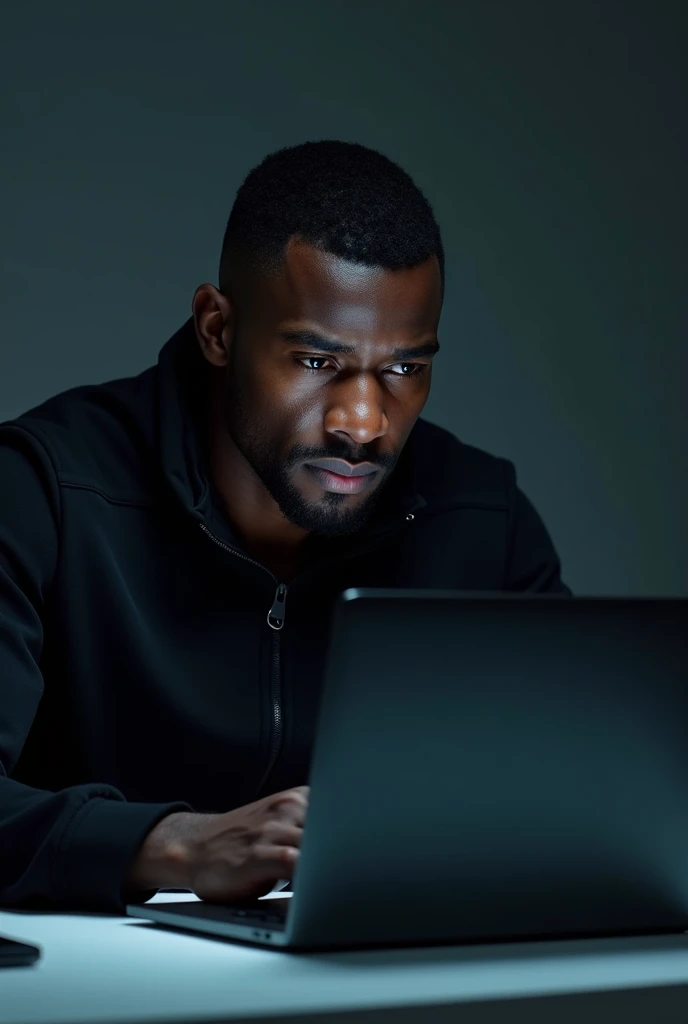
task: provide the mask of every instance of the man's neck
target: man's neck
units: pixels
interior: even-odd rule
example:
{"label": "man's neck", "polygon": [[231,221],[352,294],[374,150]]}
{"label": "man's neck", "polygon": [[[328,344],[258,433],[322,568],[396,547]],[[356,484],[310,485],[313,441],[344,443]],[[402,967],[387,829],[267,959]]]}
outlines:
{"label": "man's neck", "polygon": [[304,544],[310,534],[285,519],[276,503],[236,447],[225,426],[221,389],[217,386],[212,389],[208,422],[208,442],[209,466],[213,482],[233,531],[249,556],[261,562],[281,579],[284,573],[296,574],[304,558]]}

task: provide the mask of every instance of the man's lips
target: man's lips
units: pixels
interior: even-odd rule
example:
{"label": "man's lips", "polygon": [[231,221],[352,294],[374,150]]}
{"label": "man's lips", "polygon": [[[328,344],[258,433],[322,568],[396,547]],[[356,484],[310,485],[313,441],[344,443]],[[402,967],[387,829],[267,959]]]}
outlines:
{"label": "man's lips", "polygon": [[377,472],[378,468],[374,464],[367,462],[356,464],[352,464],[342,459],[330,458],[320,458],[322,459],[309,460],[306,465],[321,469],[337,476],[347,478],[367,476]]}
{"label": "man's lips", "polygon": [[304,468],[318,483],[323,490],[333,493],[346,494],[356,494],[368,488],[376,478],[376,473],[369,473],[346,476],[332,472],[320,466],[304,463]]}

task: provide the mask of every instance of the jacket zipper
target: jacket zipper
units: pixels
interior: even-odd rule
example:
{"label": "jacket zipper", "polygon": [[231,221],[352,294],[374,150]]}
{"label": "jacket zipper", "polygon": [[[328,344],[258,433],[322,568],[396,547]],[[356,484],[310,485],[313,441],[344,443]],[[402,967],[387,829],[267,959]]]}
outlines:
{"label": "jacket zipper", "polygon": [[283,730],[281,700],[280,632],[284,625],[287,588],[286,584],[278,581],[272,572],[260,563],[244,554],[235,550],[215,536],[204,524],[199,524],[201,528],[215,544],[232,554],[257,566],[270,575],[277,585],[273,602],[267,614],[267,621],[272,631],[271,670],[271,688],[272,722],[270,753],[266,769],[257,788],[255,798],[261,792],[275,764],[282,744]]}
{"label": "jacket zipper", "polygon": [[[270,753],[268,764],[255,794],[256,799],[265,785],[278,757],[282,743],[283,732],[281,701],[280,632],[284,625],[286,608],[287,584],[280,582],[274,574],[262,564],[226,544],[214,535],[202,522],[199,527],[216,545],[235,556],[251,563],[270,575],[277,586],[272,605],[267,614],[267,621],[272,631],[271,675],[272,728]],[[416,517],[410,513],[405,518],[410,522]]]}

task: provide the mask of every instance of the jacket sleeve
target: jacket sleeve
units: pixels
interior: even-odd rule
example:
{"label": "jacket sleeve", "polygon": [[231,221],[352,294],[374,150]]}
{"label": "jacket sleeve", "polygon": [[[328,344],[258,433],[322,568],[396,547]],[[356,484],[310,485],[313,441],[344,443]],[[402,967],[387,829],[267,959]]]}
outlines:
{"label": "jacket sleeve", "polygon": [[526,592],[559,594],[565,596],[573,596],[570,588],[562,581],[560,560],[548,531],[534,506],[518,486],[514,465],[505,460],[509,509],[505,590]]}
{"label": "jacket sleeve", "polygon": [[11,778],[42,697],[44,685],[40,664],[43,639],[43,610],[59,557],[60,500],[56,474],[46,450],[18,425],[4,424],[0,426],[0,906],[81,909],[122,912],[126,902],[147,900],[154,892],[123,892],[123,882],[139,845],[156,822],[173,811],[192,809],[186,804],[129,803],[117,789],[96,780],[54,792],[33,788]]}

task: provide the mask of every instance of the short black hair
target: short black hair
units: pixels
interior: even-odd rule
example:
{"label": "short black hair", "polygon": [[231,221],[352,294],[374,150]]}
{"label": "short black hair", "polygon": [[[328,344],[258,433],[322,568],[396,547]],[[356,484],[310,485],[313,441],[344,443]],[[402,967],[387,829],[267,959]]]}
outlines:
{"label": "short black hair", "polygon": [[237,192],[224,235],[220,265],[220,287],[227,281],[236,262],[258,273],[269,274],[280,267],[289,238],[295,236],[330,253],[353,262],[390,269],[415,266],[433,255],[437,255],[444,292],[444,255],[439,227],[427,198],[403,169],[381,153],[357,143],[332,140],[310,141],[275,151],[250,171]]}

